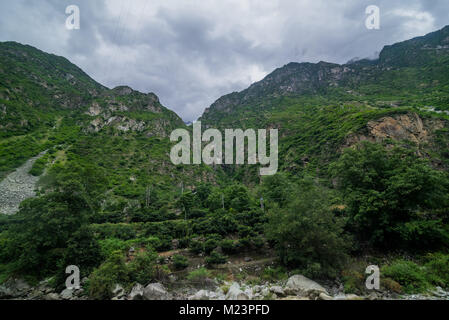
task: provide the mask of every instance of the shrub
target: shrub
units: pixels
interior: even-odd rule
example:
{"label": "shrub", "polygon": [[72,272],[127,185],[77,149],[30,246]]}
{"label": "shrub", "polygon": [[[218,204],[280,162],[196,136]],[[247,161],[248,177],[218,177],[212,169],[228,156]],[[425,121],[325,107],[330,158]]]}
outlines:
{"label": "shrub", "polygon": [[434,253],[426,255],[426,261],[425,266],[429,280],[432,284],[444,287],[449,288],[449,255],[441,253]]}
{"label": "shrub", "polygon": [[191,240],[190,243],[189,248],[192,253],[197,254],[203,253],[205,249],[204,248],[204,242],[201,240]]}
{"label": "shrub", "polygon": [[386,289],[390,291],[398,294],[402,292],[402,286],[397,282],[390,278],[383,278],[381,282],[381,286]]}
{"label": "shrub", "polygon": [[226,263],[227,259],[227,257],[223,255],[216,251],[212,251],[209,257],[206,257],[205,261],[208,266],[216,265],[218,264],[222,264]]}
{"label": "shrub", "polygon": [[204,268],[200,268],[190,272],[187,277],[187,281],[188,280],[191,282],[200,284],[205,282],[205,281],[211,277],[211,276],[210,272],[206,269]]}
{"label": "shrub", "polygon": [[47,157],[44,156],[44,157],[37,159],[33,165],[29,172],[30,174],[37,177],[38,176],[42,175],[46,167],[47,161]]}
{"label": "shrub", "polygon": [[159,278],[160,276],[157,264],[158,255],[151,249],[138,253],[133,260],[129,263],[128,267],[131,280],[139,283],[143,285],[147,284],[153,280]]}
{"label": "shrub", "polygon": [[221,288],[224,294],[226,295],[228,292],[230,288],[230,285],[225,285],[221,286]]}
{"label": "shrub", "polygon": [[146,245],[151,247],[155,249],[156,251],[160,252],[170,250],[172,245],[171,241],[169,238],[149,237],[146,242]]}
{"label": "shrub", "polygon": [[121,251],[122,252],[126,250],[127,246],[125,241],[115,238],[108,238],[103,240],[99,240],[99,244],[101,249],[101,253],[104,258],[107,259],[111,256],[113,252],[117,251]]}
{"label": "shrub", "polygon": [[382,273],[383,276],[388,277],[400,284],[403,288],[406,293],[417,293],[426,291],[430,286],[426,278],[425,269],[419,266],[415,263],[410,261],[402,260],[396,260],[391,264],[383,268]]}
{"label": "shrub", "polygon": [[182,270],[188,267],[189,263],[188,264],[188,260],[185,256],[179,255],[174,255],[173,258],[173,264],[176,270]]}
{"label": "shrub", "polygon": [[91,298],[101,300],[112,298],[112,292],[111,292],[116,284],[125,284],[130,281],[129,274],[122,251],[116,251],[110,256],[108,260],[92,273],[89,279],[89,286],[88,290]]}
{"label": "shrub", "polygon": [[249,237],[243,237],[238,240],[238,246],[243,250],[247,250],[251,248],[251,238]]}
{"label": "shrub", "polygon": [[264,244],[265,244],[265,240],[261,236],[257,236],[252,238],[252,244],[256,249],[260,249],[263,248]]}
{"label": "shrub", "polygon": [[216,249],[219,243],[216,239],[208,239],[204,244],[204,250],[206,254],[210,254],[214,249]]}
{"label": "shrub", "polygon": [[344,270],[342,273],[342,278],[344,285],[344,292],[346,293],[361,294],[364,292],[365,288],[365,275],[355,270]]}
{"label": "shrub", "polygon": [[238,251],[238,247],[235,242],[231,239],[225,239],[220,242],[220,246],[221,246],[223,252],[227,254],[233,254],[237,252]]}
{"label": "shrub", "polygon": [[281,266],[277,266],[279,267],[269,267],[265,268],[262,275],[262,279],[269,281],[274,281],[286,279],[288,276],[286,270]]}

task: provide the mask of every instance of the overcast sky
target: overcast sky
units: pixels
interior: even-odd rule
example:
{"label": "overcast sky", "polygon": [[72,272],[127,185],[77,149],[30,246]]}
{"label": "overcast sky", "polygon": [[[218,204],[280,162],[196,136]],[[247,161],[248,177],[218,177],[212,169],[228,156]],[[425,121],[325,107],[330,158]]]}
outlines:
{"label": "overcast sky", "polygon": [[[235,91],[241,91],[252,83],[261,79],[276,68],[291,62],[316,62],[323,61],[343,63],[355,57],[373,57],[385,45],[422,35],[441,28],[449,23],[449,1],[445,0],[257,0],[67,0],[0,0],[0,41],[15,41],[34,46],[44,51],[64,56],[80,67],[97,81],[111,88],[120,85],[128,85],[139,91],[156,93],[165,106],[175,111],[186,121],[198,118],[206,108],[222,95]],[[65,8],[71,4],[79,5],[81,16],[80,30],[67,30],[65,26]],[[369,5],[380,6],[381,20],[380,30],[368,30],[365,26],[365,8]]]}

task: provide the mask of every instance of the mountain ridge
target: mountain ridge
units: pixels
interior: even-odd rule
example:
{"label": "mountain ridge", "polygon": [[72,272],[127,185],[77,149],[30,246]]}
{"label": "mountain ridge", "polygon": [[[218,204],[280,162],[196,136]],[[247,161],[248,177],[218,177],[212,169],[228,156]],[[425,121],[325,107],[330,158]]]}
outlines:
{"label": "mountain ridge", "polygon": [[[220,116],[223,116],[223,110],[230,112],[235,108],[242,108],[249,103],[258,103],[257,96],[275,97],[282,95],[314,95],[325,94],[328,89],[334,87],[344,87],[349,91],[361,83],[370,81],[370,77],[375,78],[380,77],[383,72],[412,66],[417,67],[433,59],[447,59],[443,61],[448,62],[449,44],[449,25],[439,30],[420,37],[415,38],[391,45],[386,45],[382,50],[377,60],[364,59],[344,64],[338,64],[321,61],[317,63],[303,62],[291,62],[281,67],[276,69],[259,82],[254,83],[242,91],[230,93],[219,98],[209,107],[205,111],[199,119],[204,122],[206,126],[218,125]],[[435,65],[442,61],[436,60]]]}

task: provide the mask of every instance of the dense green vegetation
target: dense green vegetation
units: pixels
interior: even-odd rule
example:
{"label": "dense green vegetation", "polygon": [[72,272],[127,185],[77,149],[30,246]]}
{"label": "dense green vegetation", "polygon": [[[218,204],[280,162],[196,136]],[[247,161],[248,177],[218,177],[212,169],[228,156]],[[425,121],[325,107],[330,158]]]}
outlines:
{"label": "dense green vegetation", "polygon": [[[47,151],[30,169],[30,174],[40,177],[37,197],[24,201],[15,216],[0,216],[0,283],[13,275],[25,276],[31,281],[54,276],[56,286],[63,285],[65,265],[79,265],[93,299],[108,299],[116,283],[126,286],[164,280],[171,272],[201,284],[219,266],[236,257],[265,255],[277,258],[277,265],[263,270],[259,275],[260,279],[272,281],[286,278],[289,272],[298,272],[313,278],[341,278],[347,292],[363,292],[364,270],[373,261],[360,261],[365,255],[381,266],[383,287],[398,293],[423,292],[436,286],[449,287],[449,152],[448,115],[434,111],[449,110],[449,55],[446,49],[431,50],[434,44],[444,44],[449,28],[437,34],[384,49],[379,60],[358,62],[343,66],[332,64],[290,64],[275,71],[261,82],[240,93],[235,93],[218,100],[202,118],[203,124],[223,128],[257,128],[274,127],[279,129],[279,173],[269,177],[258,177],[256,166],[174,166],[169,159],[171,145],[168,136],[172,129],[184,126],[178,116],[162,106],[155,95],[139,93],[124,86],[110,90],[98,84],[66,60],[14,43],[0,43],[0,180],[31,157]],[[390,118],[385,130],[376,136],[369,124]],[[396,129],[398,120],[409,127]],[[394,138],[395,129],[405,139]],[[193,269],[200,263],[208,268]],[[169,252],[171,259],[159,254]]]}

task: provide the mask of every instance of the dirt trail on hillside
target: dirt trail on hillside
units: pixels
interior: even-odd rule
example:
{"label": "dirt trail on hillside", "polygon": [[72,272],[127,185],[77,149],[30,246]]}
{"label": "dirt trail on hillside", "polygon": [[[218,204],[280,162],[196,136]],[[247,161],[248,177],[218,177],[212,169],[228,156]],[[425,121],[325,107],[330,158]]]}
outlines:
{"label": "dirt trail on hillside", "polygon": [[28,173],[36,160],[43,156],[46,152],[43,152],[37,156],[30,159],[23,165],[7,176],[6,176],[4,180],[0,182],[0,214],[15,214],[18,210],[21,202],[36,195],[34,190],[37,182],[40,179]]}

